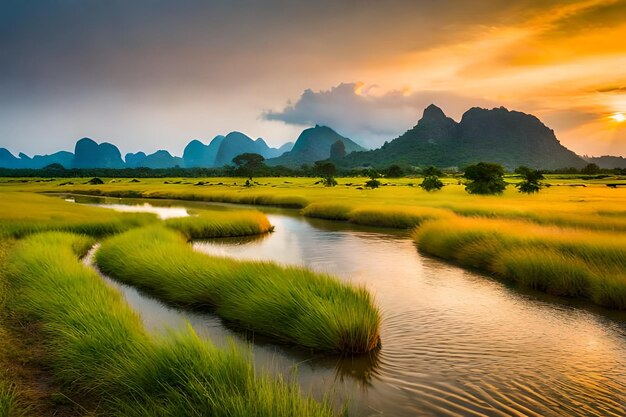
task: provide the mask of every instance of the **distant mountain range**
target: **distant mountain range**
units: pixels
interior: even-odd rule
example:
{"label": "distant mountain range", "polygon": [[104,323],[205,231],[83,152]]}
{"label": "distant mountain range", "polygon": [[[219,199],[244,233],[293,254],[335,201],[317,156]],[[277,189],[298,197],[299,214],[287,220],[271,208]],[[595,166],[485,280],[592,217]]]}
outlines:
{"label": "distant mountain range", "polygon": [[330,127],[317,125],[302,132],[294,143],[289,142],[278,148],[271,148],[261,137],[255,140],[239,132],[232,132],[224,136],[215,136],[208,145],[195,138],[186,146],[182,157],[175,157],[164,149],[148,155],[143,152],[129,153],[123,157],[115,145],[106,142],[99,144],[88,138],[80,139],[76,144],[74,153],[62,151],[49,155],[38,155],[31,158],[21,152],[17,158],[6,149],[0,147],[0,168],[42,168],[51,164],[59,164],[66,168],[121,168],[220,167],[232,164],[232,159],[243,152],[263,154],[269,166],[285,166],[294,168],[331,158],[331,147],[343,144],[341,156],[333,155],[333,162],[344,168],[372,166],[382,168],[392,164],[422,166],[434,165],[442,168],[455,167],[461,168],[469,164],[484,161],[499,163],[509,169],[522,165],[544,169],[579,168],[593,162],[603,168],[626,168],[626,158],[613,156],[581,157],[560,144],[554,133],[535,116],[500,107],[489,110],[475,107],[464,113],[459,123],[448,117],[438,106],[430,105],[424,111],[423,116],[413,128],[375,150],[367,150],[354,141],[339,134]]}
{"label": "distant mountain range", "polygon": [[66,168],[110,168],[114,169],[143,167],[156,169],[160,168],[185,167],[189,168],[198,167],[220,167],[227,164],[232,165],[232,159],[239,154],[247,152],[260,154],[267,158],[273,158],[291,150],[293,143],[289,142],[278,148],[270,148],[262,138],[254,140],[239,132],[232,132],[225,136],[216,136],[208,146],[197,140],[192,140],[185,148],[183,157],[172,156],[167,150],[160,150],[148,155],[144,152],[128,153],[122,158],[120,151],[115,145],[106,142],[99,144],[89,138],[82,138],[76,143],[74,153],[62,151],[51,155],[38,155],[31,158],[21,152],[17,158],[4,148],[0,148],[0,168],[27,168],[38,169],[53,164],[59,164]]}
{"label": "distant mountain range", "polygon": [[509,169],[522,165],[545,169],[554,169],[570,167],[580,168],[586,165],[586,161],[560,144],[553,131],[534,116],[500,107],[489,110],[480,108],[472,108],[464,113],[459,123],[446,116],[442,110],[433,104],[424,109],[423,116],[414,127],[395,139],[376,150],[365,152],[356,152],[347,156],[340,163],[346,166],[358,166],[371,165],[377,167],[383,167],[391,164],[432,165],[444,168],[449,167],[461,167],[482,161],[499,163]]}
{"label": "distant mountain range", "polygon": [[338,141],[343,142],[346,154],[358,151],[366,151],[366,149],[349,139],[340,135],[329,127],[316,125],[315,127],[306,129],[301,133],[290,151],[285,153],[278,157],[268,160],[267,164],[271,166],[276,166],[281,165],[291,167],[299,167],[303,164],[311,164],[319,160],[329,159],[331,146]]}

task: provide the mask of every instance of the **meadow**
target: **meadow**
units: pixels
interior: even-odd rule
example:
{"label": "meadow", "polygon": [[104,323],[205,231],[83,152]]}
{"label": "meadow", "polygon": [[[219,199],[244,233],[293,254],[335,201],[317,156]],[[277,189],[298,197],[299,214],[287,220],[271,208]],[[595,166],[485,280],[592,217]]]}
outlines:
{"label": "meadow", "polygon": [[248,353],[234,349],[218,349],[206,340],[202,340],[192,331],[161,338],[148,335],[135,311],[131,310],[119,292],[108,286],[95,272],[80,263],[79,258],[93,245],[93,240],[84,236],[60,233],[44,233],[31,236],[19,242],[7,261],[7,276],[16,296],[10,301],[10,309],[25,321],[39,323],[42,340],[46,341],[52,374],[72,397],[79,401],[87,398],[100,404],[100,414],[134,416],[212,415],[217,416],[330,416],[335,414],[328,404],[317,402],[303,395],[294,383],[255,372]]}
{"label": "meadow", "polygon": [[[380,189],[365,189],[365,178],[339,178],[337,187],[324,187],[314,178],[258,178],[254,187],[244,187],[242,178],[183,179],[105,179],[102,185],[85,184],[89,179],[66,180],[0,179],[0,415],[45,415],[41,410],[58,409],[59,392],[88,409],[98,403],[96,415],[175,415],[190,406],[200,414],[222,415],[216,410],[231,410],[223,415],[334,415],[329,402],[313,400],[292,381],[265,375],[252,367],[248,353],[235,349],[219,349],[190,331],[161,338],[150,334],[117,291],[107,286],[95,272],[81,265],[79,259],[96,240],[103,243],[96,256],[99,268],[113,277],[141,288],[166,301],[193,308],[207,308],[240,328],[269,336],[280,342],[328,352],[364,352],[378,347],[381,316],[371,295],[361,288],[342,284],[333,277],[265,262],[239,261],[193,252],[188,240],[253,235],[272,232],[268,218],[252,208],[235,212],[192,210],[189,217],[162,220],[150,213],[126,213],[67,202],[44,193],[181,200],[274,206],[298,210],[304,216],[405,230],[415,240],[416,250],[520,285],[560,296],[584,299],[608,308],[626,310],[626,187],[608,188],[606,182],[626,184],[626,180],[551,176],[547,181],[551,186],[534,195],[518,194],[512,185],[500,196],[469,196],[458,178],[445,178],[443,190],[431,194],[417,187],[420,178],[383,179]],[[15,355],[28,356],[27,347],[45,340],[32,362],[47,369],[53,382],[39,395],[22,372],[16,371]],[[22,331],[32,344],[18,347]]]}

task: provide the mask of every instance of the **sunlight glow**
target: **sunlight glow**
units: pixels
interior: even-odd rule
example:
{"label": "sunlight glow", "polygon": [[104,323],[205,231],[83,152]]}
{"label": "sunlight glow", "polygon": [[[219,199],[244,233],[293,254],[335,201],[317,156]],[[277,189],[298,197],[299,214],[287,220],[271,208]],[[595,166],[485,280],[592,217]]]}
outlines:
{"label": "sunlight glow", "polygon": [[611,116],[610,117],[619,123],[626,121],[626,116],[622,113],[616,113]]}

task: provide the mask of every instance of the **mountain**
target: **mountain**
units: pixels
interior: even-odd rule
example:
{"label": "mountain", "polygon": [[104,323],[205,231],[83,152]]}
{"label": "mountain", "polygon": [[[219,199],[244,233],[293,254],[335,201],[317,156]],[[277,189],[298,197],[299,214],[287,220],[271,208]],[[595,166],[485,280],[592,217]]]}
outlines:
{"label": "mountain", "polygon": [[144,152],[140,151],[141,152],[133,153],[127,153],[124,158],[125,163],[128,168],[136,168],[142,166],[141,163],[146,157],[146,155]]}
{"label": "mountain", "polygon": [[440,167],[461,167],[482,161],[499,163],[509,169],[522,165],[545,169],[553,169],[569,167],[581,168],[587,163],[577,155],[560,144],[553,131],[547,127],[535,116],[515,111],[510,111],[503,107],[491,109],[473,108],[464,113],[459,123],[446,116],[442,110],[433,104],[424,109],[423,116],[414,127],[377,150],[353,153],[342,160],[340,165],[354,167],[367,165],[382,167],[392,164],[401,164],[425,166],[432,165]]}
{"label": "mountain", "polygon": [[278,150],[274,148],[270,148],[263,139],[259,138],[257,140],[253,140],[244,134],[239,132],[231,132],[223,138],[218,150],[215,160],[214,166],[219,167],[233,164],[232,159],[236,156],[243,153],[255,153],[260,154],[266,158],[271,158],[277,154]]}
{"label": "mountain", "polygon": [[220,146],[225,137],[221,135],[218,135],[211,141],[209,145],[205,145],[198,140],[192,140],[185,148],[183,154],[183,163],[185,167],[213,167],[215,164],[215,160]]}
{"label": "mountain", "polygon": [[140,166],[154,169],[161,168],[171,168],[176,166],[181,167],[183,164],[183,159],[179,157],[172,156],[168,151],[164,150],[159,150],[154,153],[147,155],[143,161],[141,162]]}
{"label": "mountain", "polygon": [[294,145],[294,142],[286,142],[286,143],[279,147],[278,150],[278,156],[280,156],[286,152],[288,152],[292,150]]}
{"label": "mountain", "polygon": [[36,155],[32,158],[21,152],[18,157],[16,157],[4,148],[0,148],[0,167],[5,168],[23,168],[38,169],[43,168],[51,164],[56,163],[60,164],[66,168],[70,168],[72,166],[73,158],[73,154],[65,151],[60,151],[50,155]]}
{"label": "mountain", "polygon": [[290,151],[278,157],[268,160],[267,164],[272,166],[281,165],[292,167],[298,167],[303,164],[311,164],[319,160],[324,160],[330,158],[330,149],[333,144],[338,141],[342,141],[345,145],[346,155],[352,152],[365,151],[365,149],[353,141],[340,135],[329,127],[316,125],[315,127],[306,129],[301,133]]}
{"label": "mountain", "polygon": [[14,156],[11,152],[4,148],[0,148],[0,167],[7,168],[19,168],[21,163],[20,159]]}
{"label": "mountain", "polygon": [[30,159],[26,154],[20,153],[20,158],[24,160],[29,160],[27,167],[34,169],[39,169],[55,163],[61,165],[65,168],[71,168],[73,163],[74,155],[70,152],[64,151],[60,151],[55,153],[47,155],[36,155]]}
{"label": "mountain", "polygon": [[147,155],[143,152],[131,153],[126,154],[125,158],[127,167],[132,168],[140,167],[145,168],[160,169],[176,167],[176,166],[181,167],[183,164],[183,158],[172,156],[167,150],[159,150],[154,153]]}
{"label": "mountain", "polygon": [[609,169],[622,168],[626,168],[626,158],[619,156],[613,156],[606,155],[598,157],[590,157],[586,156],[582,158],[589,163],[594,163],[601,168]]}
{"label": "mountain", "polygon": [[105,142],[98,144],[90,138],[81,138],[76,144],[72,166],[75,168],[123,168],[125,165],[118,148],[114,145]]}

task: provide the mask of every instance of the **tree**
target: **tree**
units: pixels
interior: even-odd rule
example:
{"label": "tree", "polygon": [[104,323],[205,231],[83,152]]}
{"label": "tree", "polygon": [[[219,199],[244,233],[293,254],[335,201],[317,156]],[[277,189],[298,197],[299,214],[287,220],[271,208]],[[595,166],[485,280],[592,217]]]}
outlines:
{"label": "tree", "polygon": [[332,144],[330,150],[330,159],[334,160],[339,159],[340,159],[346,156],[346,150],[345,145],[342,140],[338,140]]}
{"label": "tree", "polygon": [[244,153],[234,157],[232,161],[237,165],[238,169],[242,176],[250,178],[258,172],[260,168],[264,166],[263,162],[265,159],[262,155],[255,153]]}
{"label": "tree", "polygon": [[380,181],[376,178],[380,178],[380,174],[375,170],[374,169],[370,169],[369,171],[368,169],[368,175],[370,179],[365,183],[365,187],[372,188],[370,189],[378,188],[380,185]]}
{"label": "tree", "polygon": [[65,167],[59,163],[51,163],[43,168],[44,170],[59,171],[64,171],[65,169]]}
{"label": "tree", "polygon": [[581,171],[581,173],[587,175],[595,175],[600,173],[600,168],[597,164],[593,163],[588,163]]}
{"label": "tree", "polygon": [[424,178],[422,182],[419,186],[425,190],[429,192],[436,191],[440,190],[444,185],[442,181],[438,178],[443,175],[442,171],[437,168],[432,166],[425,168],[422,172]]}
{"label": "tree", "polygon": [[315,161],[314,172],[318,175],[322,177],[322,182],[325,186],[330,187],[337,185],[337,182],[334,177],[337,172],[336,166],[331,162],[319,161]]}
{"label": "tree", "polygon": [[316,161],[314,167],[314,172],[318,175],[323,177],[326,176],[335,176],[337,172],[336,166],[332,162],[320,161]]}
{"label": "tree", "polygon": [[481,162],[480,163],[466,167],[464,177],[470,181],[465,188],[468,193],[473,194],[484,194],[488,195],[493,194],[500,194],[506,189],[506,184],[503,178],[504,174],[504,169],[500,164]]}
{"label": "tree", "polygon": [[435,177],[441,177],[444,173],[439,169],[433,166],[430,166],[422,170],[422,175],[425,177],[430,177],[434,176]]}
{"label": "tree", "polygon": [[544,179],[544,177],[541,171],[532,169],[524,166],[520,166],[514,171],[518,174],[523,178],[523,181],[516,185],[520,193],[532,194],[537,192],[544,186],[540,181]]}
{"label": "tree", "polygon": [[389,178],[399,178],[404,176],[404,172],[402,168],[398,165],[395,164],[390,166],[385,170],[385,175]]}

